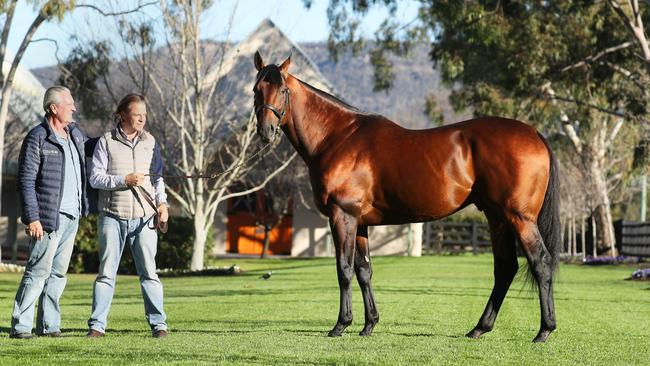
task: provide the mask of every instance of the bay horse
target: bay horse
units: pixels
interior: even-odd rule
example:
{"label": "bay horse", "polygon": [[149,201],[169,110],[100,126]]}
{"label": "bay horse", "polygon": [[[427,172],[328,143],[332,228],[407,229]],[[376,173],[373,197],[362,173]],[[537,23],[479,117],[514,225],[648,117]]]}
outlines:
{"label": "bay horse", "polygon": [[258,72],[253,90],[258,135],[267,142],[273,139],[281,129],[307,165],[315,202],[321,213],[328,216],[334,242],[340,298],[339,318],[328,336],[339,336],[352,321],[351,282],[355,272],[362,294],[365,311],[365,325],[360,335],[370,335],[379,318],[371,283],[372,274],[368,238],[368,226],[430,221],[445,217],[471,204],[484,211],[489,223],[494,261],[494,286],[484,311],[477,324],[466,336],[474,339],[492,330],[499,309],[518,269],[516,246],[518,241],[527,259],[529,273],[538,287],[541,312],[541,327],[533,341],[542,343],[556,327],[553,293],[553,274],[558,262],[560,242],[558,166],[548,143],[533,127],[515,120],[491,117],[479,118],[425,130],[404,129],[383,116],[363,113],[333,96],[315,88],[288,73],[291,56],[280,65],[265,65],[258,51],[253,61]]}

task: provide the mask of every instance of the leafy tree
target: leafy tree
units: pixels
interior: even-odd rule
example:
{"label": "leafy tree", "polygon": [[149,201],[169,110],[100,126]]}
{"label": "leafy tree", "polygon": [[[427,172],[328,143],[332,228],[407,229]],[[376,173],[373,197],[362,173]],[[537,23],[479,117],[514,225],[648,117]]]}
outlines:
{"label": "leafy tree", "polygon": [[[431,45],[431,60],[440,68],[445,83],[459,83],[450,99],[456,110],[471,108],[475,115],[498,115],[531,121],[547,132],[561,134],[562,145],[569,147],[568,152],[577,156],[588,179],[586,188],[590,212],[596,217],[599,251],[615,253],[609,195],[613,187],[624,188],[619,182],[630,173],[634,156],[633,147],[643,141],[643,130],[647,131],[650,61],[643,24],[650,21],[648,13],[640,11],[638,0],[629,0],[624,6],[617,1],[527,1],[489,0],[457,1],[449,0],[421,2],[417,18],[402,24],[394,20],[398,0],[331,0],[328,11],[331,29],[330,45],[334,54],[361,41],[355,23],[373,6],[387,6],[391,15],[383,24],[377,35],[377,49],[372,54],[405,53],[415,41],[426,39]],[[390,64],[385,57],[370,57],[376,67],[376,86],[380,89],[391,86]],[[347,23],[332,21],[347,18]]]}
{"label": "leafy tree", "polygon": [[110,115],[111,111],[105,101],[105,92],[99,88],[100,84],[99,80],[105,80],[108,74],[111,61],[110,56],[111,51],[109,43],[105,41],[99,41],[84,45],[80,44],[73,48],[64,61],[59,67],[61,74],[59,78],[59,83],[68,87],[81,107],[81,111],[86,118],[97,119],[104,119]]}

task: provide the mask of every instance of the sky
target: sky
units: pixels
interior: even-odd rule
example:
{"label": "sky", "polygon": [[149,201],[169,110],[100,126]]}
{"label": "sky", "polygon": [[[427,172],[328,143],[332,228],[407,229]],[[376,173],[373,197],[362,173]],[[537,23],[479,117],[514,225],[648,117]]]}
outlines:
{"label": "sky", "polygon": [[[328,29],[326,11],[329,0],[315,0],[308,11],[304,6],[302,0],[215,0],[215,4],[205,15],[203,22],[203,38],[221,40],[227,38],[225,29],[233,13],[233,26],[229,38],[233,41],[241,40],[254,30],[262,20],[268,17],[290,38],[295,42],[325,41],[328,36]],[[105,20],[94,11],[87,9],[77,9],[67,15],[61,23],[55,20],[43,24],[34,36],[34,40],[41,40],[30,44],[21,63],[29,69],[53,65],[57,64],[57,55],[62,61],[69,51],[72,43],[69,38],[76,36],[83,39],[91,34],[103,36],[112,31],[101,24]],[[28,28],[36,14],[32,6],[22,0],[17,7],[8,43],[8,48],[14,55]],[[382,8],[376,8],[371,10],[364,19],[362,30],[365,37],[374,38],[374,33],[386,16],[386,11]],[[412,0],[402,1],[397,13],[397,17],[406,21],[414,19],[417,13],[418,1]],[[102,4],[109,0],[93,2],[97,4]],[[77,3],[89,3],[78,0]],[[56,40],[57,46],[51,40]]]}

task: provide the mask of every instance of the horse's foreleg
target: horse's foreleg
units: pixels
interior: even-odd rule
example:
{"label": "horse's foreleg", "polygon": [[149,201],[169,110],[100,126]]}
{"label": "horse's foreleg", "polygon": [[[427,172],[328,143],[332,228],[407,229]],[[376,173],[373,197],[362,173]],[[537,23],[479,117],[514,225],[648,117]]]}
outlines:
{"label": "horse's foreleg", "polygon": [[543,241],[536,224],[526,221],[513,220],[515,229],[518,233],[520,242],[525,253],[533,276],[537,283],[539,292],[541,321],[540,329],[537,335],[533,340],[535,342],[544,342],[548,336],[556,327],[556,323],[554,306],[552,277],[553,273],[552,258]]}
{"label": "horse's foreleg", "polygon": [[351,286],[351,281],[354,274],[354,268],[355,244],[357,225],[357,219],[353,216],[347,213],[337,205],[332,205],[330,220],[330,224],[335,245],[338,282],[340,291],[340,306],[338,320],[335,326],[327,335],[331,337],[336,336],[340,336],[345,329],[352,321]]}
{"label": "horse's foreleg", "polygon": [[379,316],[375,302],[371,283],[372,275],[372,268],[370,260],[370,255],[368,243],[368,230],[367,226],[359,226],[357,230],[356,241],[356,245],[355,270],[357,278],[363,297],[365,313],[365,324],[363,329],[359,334],[362,336],[370,336],[374,327],[379,322]]}
{"label": "horse's foreleg", "polygon": [[518,264],[515,249],[515,240],[513,232],[505,222],[496,218],[489,218],[490,229],[494,259],[494,286],[491,294],[484,311],[478,323],[473,330],[466,334],[467,337],[474,338],[478,338],[483,334],[492,330],[499,310],[510,286],[518,269]]}

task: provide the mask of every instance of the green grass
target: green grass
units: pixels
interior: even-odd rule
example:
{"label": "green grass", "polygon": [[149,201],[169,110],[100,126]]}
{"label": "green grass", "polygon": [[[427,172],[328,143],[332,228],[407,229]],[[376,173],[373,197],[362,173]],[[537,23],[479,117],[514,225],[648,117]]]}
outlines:
{"label": "green grass", "polygon": [[[555,294],[558,328],[544,345],[530,342],[539,328],[539,309],[537,296],[519,277],[510,290],[493,331],[476,341],[462,336],[476,324],[492,287],[492,257],[487,255],[415,258],[374,258],[374,287],[381,319],[371,337],[357,336],[363,325],[363,306],[356,282],[353,293],[354,321],[342,338],[325,337],[338,316],[338,292],[334,259],[284,260],[232,260],[216,263],[223,266],[236,263],[248,272],[240,276],[163,278],[170,336],[162,340],[152,339],[143,315],[143,307],[137,277],[120,275],[110,317],[108,335],[102,339],[85,339],[86,321],[90,313],[93,275],[71,275],[62,302],[64,339],[11,340],[8,336],[12,304],[20,275],[0,273],[0,364],[159,364],[178,363],[201,364],[401,364],[405,365],[428,364],[542,364],[629,365],[650,363],[650,282],[623,281],[635,268],[620,266],[592,267],[563,264],[558,274]],[[267,281],[260,279],[260,274],[273,269],[273,276]]]}

